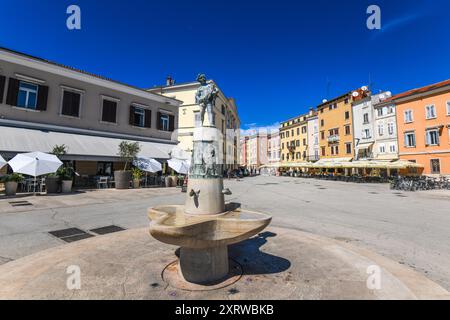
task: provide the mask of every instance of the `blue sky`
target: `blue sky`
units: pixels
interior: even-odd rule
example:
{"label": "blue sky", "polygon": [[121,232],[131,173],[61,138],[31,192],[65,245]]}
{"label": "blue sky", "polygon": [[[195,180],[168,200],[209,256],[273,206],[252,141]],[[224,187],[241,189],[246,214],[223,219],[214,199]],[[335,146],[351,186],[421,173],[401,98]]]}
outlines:
{"label": "blue sky", "polygon": [[[329,95],[333,97],[369,83],[371,77],[373,90],[390,90],[395,93],[450,78],[450,2],[446,0],[371,0],[325,0],[303,1],[294,0],[260,1],[249,0],[205,1],[174,0],[168,1],[132,0],[125,1],[89,0],[21,0],[2,0],[0,7],[0,46],[35,55],[142,87],[150,87],[162,83],[169,73],[179,82],[192,81],[200,71],[218,82],[225,94],[236,98],[243,128],[269,125],[303,113]],[[66,8],[71,4],[80,5],[82,12],[82,31],[69,31],[66,27]],[[369,31],[366,27],[366,8],[373,3],[379,5],[382,12],[382,30]]]}

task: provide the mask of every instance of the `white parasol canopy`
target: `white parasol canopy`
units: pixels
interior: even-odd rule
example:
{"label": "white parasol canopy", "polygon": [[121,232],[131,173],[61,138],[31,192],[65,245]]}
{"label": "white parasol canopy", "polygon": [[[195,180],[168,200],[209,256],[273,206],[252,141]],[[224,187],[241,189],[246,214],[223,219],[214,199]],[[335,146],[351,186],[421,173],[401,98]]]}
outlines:
{"label": "white parasol canopy", "polygon": [[7,163],[1,155],[0,156],[0,169],[4,167]]}
{"label": "white parasol canopy", "polygon": [[181,174],[188,174],[189,172],[190,166],[189,162],[185,160],[175,159],[169,159],[168,162],[169,167]]}
{"label": "white parasol canopy", "polygon": [[34,152],[30,153],[19,154],[7,163],[11,166],[11,167],[15,173],[25,174],[30,176],[35,177],[52,173],[55,173],[63,164],[56,156],[40,152]]}
{"label": "white parasol canopy", "polygon": [[161,171],[162,171],[162,167],[161,163],[151,158],[142,157],[135,159],[133,162],[134,165],[140,169],[146,172],[155,173]]}

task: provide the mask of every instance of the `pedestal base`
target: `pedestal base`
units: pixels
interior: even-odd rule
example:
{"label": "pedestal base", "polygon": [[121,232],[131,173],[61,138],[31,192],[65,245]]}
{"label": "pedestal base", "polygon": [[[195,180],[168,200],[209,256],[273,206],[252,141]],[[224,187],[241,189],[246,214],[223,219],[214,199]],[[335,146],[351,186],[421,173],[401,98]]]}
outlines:
{"label": "pedestal base", "polygon": [[[190,178],[188,184],[185,211],[187,214],[194,215],[211,215],[224,213],[225,209],[225,202],[223,192],[223,179],[221,178],[200,179]],[[198,195],[192,196],[190,195],[191,189],[195,192],[199,192]]]}
{"label": "pedestal base", "polygon": [[223,246],[221,247],[217,247],[202,249],[181,248],[180,253],[180,258],[179,262],[180,266],[180,275],[188,282],[199,284],[205,284],[217,282],[225,278],[229,274],[228,246]]}

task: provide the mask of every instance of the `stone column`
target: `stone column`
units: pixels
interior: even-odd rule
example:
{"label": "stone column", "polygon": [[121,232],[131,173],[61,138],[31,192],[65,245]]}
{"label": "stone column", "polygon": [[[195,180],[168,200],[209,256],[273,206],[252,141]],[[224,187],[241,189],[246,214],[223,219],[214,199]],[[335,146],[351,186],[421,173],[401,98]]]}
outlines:
{"label": "stone column", "polygon": [[188,282],[199,284],[203,284],[212,283],[223,279],[227,276],[229,271],[228,248],[227,246],[222,246],[220,247],[216,247],[201,249],[181,248],[180,253],[180,259],[179,263],[181,276]]}

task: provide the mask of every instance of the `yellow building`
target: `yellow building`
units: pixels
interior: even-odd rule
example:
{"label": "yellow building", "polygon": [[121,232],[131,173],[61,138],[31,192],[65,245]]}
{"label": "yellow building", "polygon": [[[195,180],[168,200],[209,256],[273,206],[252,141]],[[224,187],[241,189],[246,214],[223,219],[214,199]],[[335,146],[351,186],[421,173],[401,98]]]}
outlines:
{"label": "yellow building", "polygon": [[326,101],[317,107],[318,114],[319,130],[320,158],[323,159],[332,158],[336,159],[351,160],[354,154],[353,124],[352,105],[354,98],[352,94],[355,91],[352,91],[329,101]]}
{"label": "yellow building", "polygon": [[[179,109],[178,137],[179,143],[179,147],[183,150],[190,153],[193,149],[193,134],[194,128],[200,124],[200,107],[195,101],[195,97],[197,90],[200,85],[197,81],[188,83],[176,84],[172,78],[168,76],[166,86],[156,87],[148,90],[151,92],[157,93],[183,101]],[[216,84],[219,89],[219,93],[213,113],[213,125],[222,132],[224,137],[223,150],[223,160],[226,168],[230,168],[234,169],[239,167],[240,159],[240,148],[239,144],[240,138],[240,121],[236,105],[234,99],[226,97],[222,91]]]}
{"label": "yellow building", "polygon": [[281,165],[289,165],[303,163],[307,162],[308,156],[308,114],[305,114],[281,123],[280,131]]}

